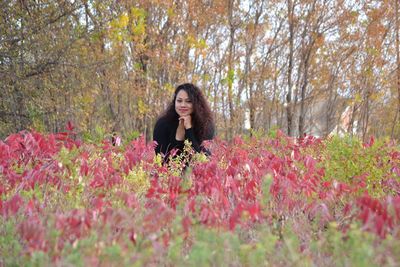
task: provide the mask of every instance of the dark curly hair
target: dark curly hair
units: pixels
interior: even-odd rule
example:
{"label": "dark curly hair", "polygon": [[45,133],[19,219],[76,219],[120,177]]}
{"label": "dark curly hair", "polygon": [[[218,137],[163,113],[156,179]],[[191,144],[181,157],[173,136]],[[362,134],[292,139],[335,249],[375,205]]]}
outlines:
{"label": "dark curly hair", "polygon": [[215,125],[211,110],[206,99],[201,91],[198,87],[193,84],[189,83],[185,83],[178,86],[174,92],[173,99],[161,117],[166,119],[171,122],[175,122],[179,119],[179,115],[176,113],[175,106],[175,102],[177,95],[180,90],[184,90],[187,94],[193,105],[193,111],[191,115],[192,117],[193,130],[200,142],[207,140],[211,140],[214,136]]}

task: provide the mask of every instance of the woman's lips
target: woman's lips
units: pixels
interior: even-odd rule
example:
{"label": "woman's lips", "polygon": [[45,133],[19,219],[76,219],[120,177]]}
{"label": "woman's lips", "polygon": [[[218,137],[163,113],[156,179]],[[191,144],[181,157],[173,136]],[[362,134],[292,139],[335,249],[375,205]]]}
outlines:
{"label": "woman's lips", "polygon": [[187,112],[189,110],[187,109],[179,109],[180,112]]}

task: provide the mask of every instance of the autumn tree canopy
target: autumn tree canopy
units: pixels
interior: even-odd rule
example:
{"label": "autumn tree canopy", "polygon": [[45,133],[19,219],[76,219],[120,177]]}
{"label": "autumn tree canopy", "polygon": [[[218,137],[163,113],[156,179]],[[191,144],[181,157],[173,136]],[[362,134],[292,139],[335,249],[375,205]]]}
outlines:
{"label": "autumn tree canopy", "polygon": [[307,134],[323,135],[344,132],[366,138],[370,135],[400,138],[400,113],[399,6],[397,0],[361,1],[327,0],[248,0],[220,0],[182,1],[164,0],[114,1],[110,0],[46,1],[19,1],[5,0],[0,3],[0,133],[2,138],[13,132],[33,128],[40,131],[62,131],[68,121],[74,122],[79,135],[90,134],[100,128],[107,132],[118,132],[126,136],[141,132],[150,140],[155,120],[171,99],[173,90],[180,82],[194,82],[205,91],[216,119],[218,137],[229,139],[248,130],[263,131],[279,128],[291,136]]}

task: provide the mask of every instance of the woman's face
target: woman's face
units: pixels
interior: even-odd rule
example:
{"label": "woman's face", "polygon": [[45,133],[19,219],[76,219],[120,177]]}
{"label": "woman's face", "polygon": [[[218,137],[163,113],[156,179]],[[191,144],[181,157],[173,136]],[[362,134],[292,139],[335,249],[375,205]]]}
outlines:
{"label": "woman's face", "polygon": [[185,90],[180,90],[177,94],[175,101],[175,109],[177,113],[180,117],[182,116],[191,115],[193,111],[193,104]]}

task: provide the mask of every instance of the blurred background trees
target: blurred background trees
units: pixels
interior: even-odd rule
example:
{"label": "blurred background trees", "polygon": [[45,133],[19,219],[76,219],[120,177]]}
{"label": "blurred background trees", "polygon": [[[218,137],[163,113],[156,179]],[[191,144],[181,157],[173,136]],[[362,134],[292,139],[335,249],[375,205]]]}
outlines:
{"label": "blurred background trees", "polygon": [[357,135],[365,139],[370,135],[400,138],[400,113],[399,5],[396,0],[364,1],[324,0],[223,0],[190,0],[184,1],[162,0],[137,0],[19,1],[3,0],[0,5],[0,135],[2,139],[11,133],[32,128],[41,131],[62,131],[68,121],[73,122],[79,135],[91,135],[94,131],[117,132],[125,136],[143,133],[150,140],[155,120],[171,99],[174,89],[178,84],[189,81],[200,85],[209,100],[216,119],[218,136],[228,139],[249,131],[266,131],[279,128],[291,136],[341,134]]}

